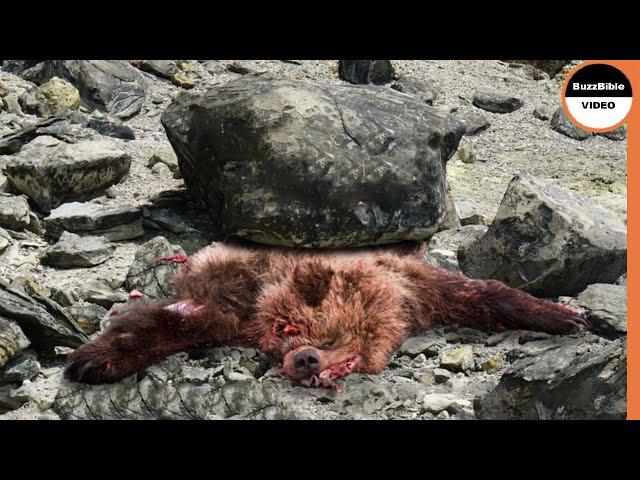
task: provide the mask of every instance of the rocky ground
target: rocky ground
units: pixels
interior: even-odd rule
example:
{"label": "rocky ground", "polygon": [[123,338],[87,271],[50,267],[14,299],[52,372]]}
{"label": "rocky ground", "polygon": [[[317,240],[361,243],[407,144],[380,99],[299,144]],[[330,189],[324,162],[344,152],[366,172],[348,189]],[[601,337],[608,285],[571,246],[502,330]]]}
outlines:
{"label": "rocky ground", "polygon": [[[61,379],[62,366],[70,349],[95,336],[108,322],[108,311],[127,299],[127,291],[137,288],[156,298],[166,295],[174,266],[154,263],[155,257],[193,252],[221,237],[221,229],[187,195],[177,160],[161,122],[161,115],[180,92],[199,93],[248,75],[310,81],[324,85],[344,85],[336,61],[211,61],[138,61],[106,66],[71,65],[46,67],[5,60],[0,71],[0,237],[0,419],[239,418],[310,418],[314,419],[381,418],[462,419],[489,418],[623,418],[626,411],[626,276],[614,282],[627,269],[611,271],[614,279],[595,278],[584,292],[551,292],[549,296],[583,309],[596,329],[564,337],[521,331],[490,334],[468,329],[440,329],[407,341],[381,376],[354,374],[342,381],[343,393],[294,386],[279,376],[260,352],[229,347],[178,354],[140,375],[113,386],[88,387],[71,384]],[[426,260],[457,271],[460,244],[485,235],[515,174],[525,173],[565,188],[608,209],[612,220],[602,227],[626,236],[626,164],[626,140],[623,130],[616,135],[587,135],[563,124],[559,114],[561,81],[569,66],[554,76],[527,65],[498,61],[392,61],[396,76],[377,88],[399,90],[463,121],[466,131],[445,173],[455,202],[455,222],[432,238]],[[626,259],[626,245],[592,242],[616,260]],[[53,80],[47,67],[68,80],[82,78],[84,84]],[[595,211],[589,202],[578,213]]]}

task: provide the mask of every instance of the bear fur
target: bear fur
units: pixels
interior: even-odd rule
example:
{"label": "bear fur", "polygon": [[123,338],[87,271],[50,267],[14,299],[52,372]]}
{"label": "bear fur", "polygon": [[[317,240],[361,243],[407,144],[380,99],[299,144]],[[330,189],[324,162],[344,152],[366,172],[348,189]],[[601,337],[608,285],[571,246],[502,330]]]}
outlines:
{"label": "bear fur", "polygon": [[336,380],[354,371],[375,374],[383,370],[394,352],[409,337],[439,326],[469,327],[482,330],[525,329],[557,334],[570,333],[587,325],[579,314],[569,307],[537,298],[493,280],[476,280],[421,262],[417,256],[384,250],[309,252],[214,243],[188,258],[175,259],[184,264],[173,280],[175,287],[174,298],[162,301],[135,298],[113,314],[110,327],[97,339],[80,347],[69,356],[64,375],[67,379],[93,384],[116,382],[138,372],[172,354],[196,347],[229,345],[255,348],[265,352],[277,363],[282,374],[303,385],[337,388]]}

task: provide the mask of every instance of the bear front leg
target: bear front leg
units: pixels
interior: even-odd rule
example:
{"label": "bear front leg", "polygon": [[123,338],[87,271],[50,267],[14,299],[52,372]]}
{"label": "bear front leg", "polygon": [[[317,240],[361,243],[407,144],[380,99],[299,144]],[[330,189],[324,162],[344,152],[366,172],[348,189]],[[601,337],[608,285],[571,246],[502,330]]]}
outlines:
{"label": "bear front leg", "polygon": [[207,344],[219,344],[225,339],[220,337],[221,330],[225,335],[235,330],[228,325],[216,329],[226,318],[216,318],[215,312],[208,311],[202,306],[198,306],[187,300],[173,303],[167,302],[148,302],[138,300],[124,311],[115,314],[110,327],[97,339],[78,348],[69,357],[63,376],[69,380],[92,384],[113,383],[141,371],[175,353]]}

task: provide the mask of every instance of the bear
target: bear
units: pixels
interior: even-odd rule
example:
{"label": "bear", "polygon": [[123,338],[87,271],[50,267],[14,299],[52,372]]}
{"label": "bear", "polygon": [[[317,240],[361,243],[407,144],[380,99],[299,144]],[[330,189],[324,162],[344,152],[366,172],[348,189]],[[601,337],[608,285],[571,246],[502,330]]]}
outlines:
{"label": "bear", "polygon": [[92,384],[112,383],[139,372],[170,355],[190,349],[228,345],[258,349],[270,356],[281,374],[300,385],[340,390],[337,380],[354,372],[379,374],[389,362],[392,355],[408,337],[442,326],[467,327],[489,331],[524,329],[556,334],[566,334],[589,327],[579,313],[570,307],[535,297],[523,291],[511,288],[496,280],[479,280],[424,263],[416,254],[382,249],[351,251],[304,251],[280,248],[256,248],[225,243],[214,243],[189,257],[178,256],[167,259],[184,264],[173,278],[174,296],[166,300],[149,300],[135,291],[125,306],[113,312],[110,325],[101,336],[70,353],[64,372],[65,379]]}

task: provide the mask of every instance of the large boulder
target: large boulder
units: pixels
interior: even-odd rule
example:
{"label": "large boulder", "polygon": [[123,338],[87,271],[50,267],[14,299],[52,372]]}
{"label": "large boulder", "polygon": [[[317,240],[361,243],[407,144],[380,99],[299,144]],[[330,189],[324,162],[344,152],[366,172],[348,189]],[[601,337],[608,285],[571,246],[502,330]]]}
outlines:
{"label": "large boulder", "polygon": [[478,240],[462,247],[458,253],[459,262],[464,273],[473,278],[498,279],[515,288],[520,288],[537,296],[552,297],[563,295],[572,295],[584,289],[591,283],[613,283],[626,271],[627,251],[626,226],[616,215],[592,201],[576,193],[528,175],[517,175],[511,181],[493,222],[484,236]]}
{"label": "large boulder", "polygon": [[626,418],[626,382],[627,368],[626,341],[604,342],[585,344],[582,338],[570,338],[538,356],[529,356],[516,361],[507,370],[494,390],[476,400],[476,416],[481,419],[611,419],[622,420]]}
{"label": "large boulder", "polygon": [[455,151],[464,132],[462,125],[419,100],[386,88],[371,86],[325,85],[260,77],[246,76],[214,88],[199,96],[181,94],[163,113],[162,122],[177,156],[186,185],[196,202],[207,207],[212,218],[225,232],[266,244],[309,247],[343,247],[425,239],[435,232],[444,214],[445,192],[445,164]]}
{"label": "large boulder", "polygon": [[98,140],[68,144],[47,135],[38,137],[20,150],[7,164],[5,171],[12,185],[30,197],[42,211],[47,212],[65,202],[73,200],[83,200],[98,195],[111,185],[121,180],[129,172],[131,157],[108,141]]}
{"label": "large boulder", "polygon": [[75,110],[79,108],[80,104],[80,95],[78,90],[68,82],[58,77],[54,77],[40,86],[35,94],[36,98],[39,102],[39,108],[41,115],[48,117],[49,116],[64,115],[70,110]]}
{"label": "large boulder", "polygon": [[89,108],[107,111],[121,118],[128,118],[138,113],[142,107],[146,95],[143,77],[138,70],[125,61],[119,60],[46,60],[38,63],[20,72],[22,77],[37,84],[42,84],[55,77],[65,79],[79,90],[83,104]]}
{"label": "large boulder", "polygon": [[591,284],[570,303],[574,306],[584,310],[584,315],[591,327],[591,330],[607,337],[614,338],[627,334],[627,285],[600,284]]}

